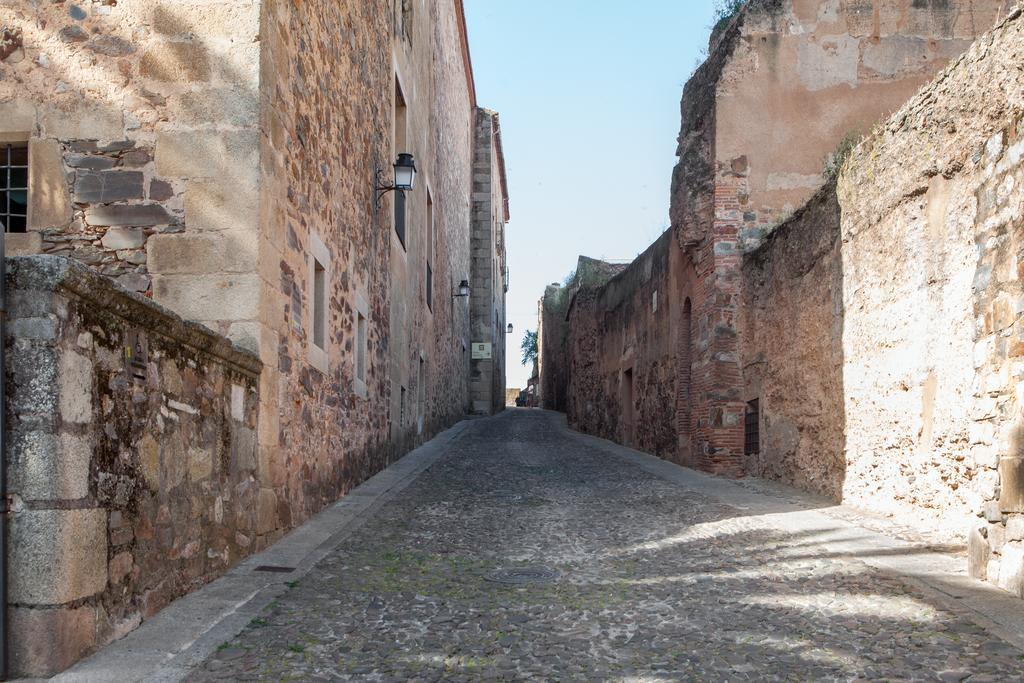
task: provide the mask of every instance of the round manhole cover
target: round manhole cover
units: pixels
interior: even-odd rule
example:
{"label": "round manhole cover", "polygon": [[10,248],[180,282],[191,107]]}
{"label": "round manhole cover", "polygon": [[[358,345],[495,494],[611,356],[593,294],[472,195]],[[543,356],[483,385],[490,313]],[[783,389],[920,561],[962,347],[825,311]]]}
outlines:
{"label": "round manhole cover", "polygon": [[556,570],[542,566],[526,566],[501,569],[493,572],[485,576],[485,580],[492,582],[511,585],[520,585],[536,583],[549,583],[558,578],[559,574]]}

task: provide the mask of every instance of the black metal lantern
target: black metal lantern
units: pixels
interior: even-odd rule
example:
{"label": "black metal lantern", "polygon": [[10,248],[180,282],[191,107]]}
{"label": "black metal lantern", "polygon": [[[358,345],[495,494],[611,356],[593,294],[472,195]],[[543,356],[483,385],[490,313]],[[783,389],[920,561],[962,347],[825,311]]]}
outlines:
{"label": "black metal lantern", "polygon": [[462,297],[468,297],[470,293],[470,288],[469,284],[467,280],[463,280],[458,284],[457,292],[453,294],[453,298]]}
{"label": "black metal lantern", "polygon": [[413,155],[406,153],[400,153],[394,165],[394,189],[405,191],[409,191],[413,190],[414,186],[416,171]]}
{"label": "black metal lantern", "polygon": [[376,180],[376,199],[378,203],[381,197],[389,191],[412,191],[414,187],[416,171],[413,155],[408,153],[400,153],[393,165],[394,176],[390,183],[383,181],[382,176],[382,171],[378,170]]}
{"label": "black metal lantern", "polygon": [[512,323],[508,323],[507,328],[507,334],[512,334],[513,332],[513,325]]}

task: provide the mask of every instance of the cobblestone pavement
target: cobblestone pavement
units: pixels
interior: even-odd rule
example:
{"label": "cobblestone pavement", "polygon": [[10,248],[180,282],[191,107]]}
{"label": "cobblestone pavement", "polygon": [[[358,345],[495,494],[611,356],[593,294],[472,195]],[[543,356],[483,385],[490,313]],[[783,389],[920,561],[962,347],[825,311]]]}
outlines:
{"label": "cobblestone pavement", "polygon": [[[451,445],[447,454],[268,608],[235,639],[225,644],[191,676],[191,681],[226,680],[618,680],[625,681],[706,680],[882,680],[1003,681],[1023,679],[1023,653],[985,632],[963,615],[936,607],[924,594],[851,558],[831,556],[818,547],[814,536],[787,533],[768,515],[754,516],[648,473],[575,437],[550,412],[518,411],[473,423]],[[494,580],[540,580],[516,585]]]}

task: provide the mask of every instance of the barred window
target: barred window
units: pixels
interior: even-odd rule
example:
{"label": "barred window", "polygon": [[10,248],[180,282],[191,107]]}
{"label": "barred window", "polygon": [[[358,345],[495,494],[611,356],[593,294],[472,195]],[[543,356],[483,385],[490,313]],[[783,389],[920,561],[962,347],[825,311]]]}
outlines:
{"label": "barred window", "polygon": [[8,233],[26,233],[28,198],[28,145],[11,143],[0,147],[0,220]]}
{"label": "barred window", "polygon": [[757,455],[760,451],[759,424],[759,400],[755,399],[747,403],[745,415],[745,447],[744,452],[748,455]]}

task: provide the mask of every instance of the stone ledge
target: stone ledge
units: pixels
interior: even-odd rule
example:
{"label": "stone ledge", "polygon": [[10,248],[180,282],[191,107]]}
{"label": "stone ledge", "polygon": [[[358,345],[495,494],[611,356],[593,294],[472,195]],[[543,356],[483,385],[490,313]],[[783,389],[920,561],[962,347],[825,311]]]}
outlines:
{"label": "stone ledge", "polygon": [[35,255],[7,258],[7,283],[9,290],[32,290],[60,292],[91,303],[133,324],[148,330],[158,330],[160,334],[193,349],[199,354],[218,358],[231,368],[255,379],[259,377],[263,364],[255,353],[239,348],[226,338],[219,335],[199,323],[188,321],[150,299],[124,289],[111,280],[74,260],[58,256]]}

